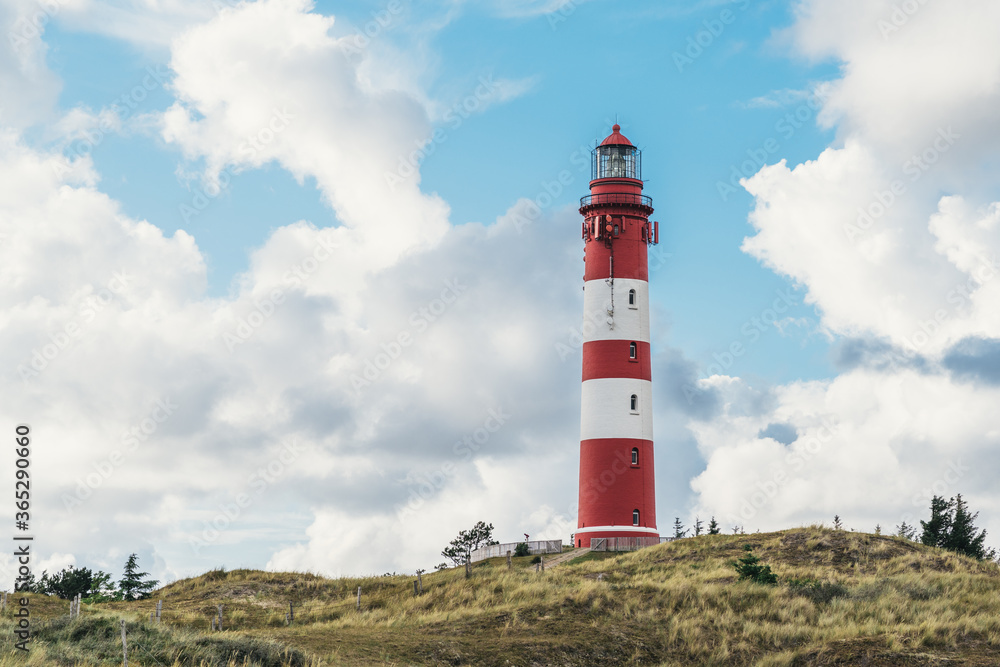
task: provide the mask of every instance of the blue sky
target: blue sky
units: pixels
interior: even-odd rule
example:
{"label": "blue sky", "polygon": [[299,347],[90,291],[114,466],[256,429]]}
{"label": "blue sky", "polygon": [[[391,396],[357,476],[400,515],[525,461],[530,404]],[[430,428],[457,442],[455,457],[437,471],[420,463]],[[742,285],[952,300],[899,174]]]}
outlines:
{"label": "blue sky", "polygon": [[[425,42],[437,61],[427,89],[447,109],[459,107],[484,78],[530,79],[531,85],[523,95],[479,113],[453,115],[462,123],[437,119],[446,136],[421,163],[422,189],[439,194],[452,208],[451,222],[492,222],[521,197],[534,198],[567,167],[576,180],[555,199],[554,206],[570,206],[586,193],[587,174],[568,158],[606,135],[615,118],[645,152],[644,175],[664,231],[661,250],[671,257],[654,278],[654,295],[666,316],[658,333],[706,367],[734,341],[745,339],[740,328],[772,303],[776,290],[794,288],[791,282],[767,270],[739,251],[753,199],[744,190],[720,192],[719,181],[732,185],[732,173],[750,159],[758,164],[766,140],[775,139],[781,149],[764,155],[768,163],[783,159],[794,165],[819,152],[832,138],[808,119],[800,128],[781,123],[805,101],[762,107],[751,102],[781,90],[804,90],[836,72],[828,62],[807,66],[788,59],[776,34],[791,22],[788,3],[673,3],[668,10],[653,4],[609,11],[607,3],[591,2],[549,14],[499,20],[490,8],[471,6]],[[336,224],[336,213],[324,205],[313,181],[300,182],[272,164],[234,177],[231,186],[200,209],[195,199],[203,189],[193,176],[197,168],[154,137],[135,132],[127,137],[109,136],[92,152],[105,191],[121,202],[128,215],[149,220],[169,234],[179,228],[192,233],[208,259],[208,294],[227,295],[237,274],[247,270],[248,251],[262,244],[274,227],[305,218],[321,226]],[[147,76],[147,68],[163,67],[164,53],[147,53],[137,45],[56,26],[49,30],[49,65],[64,83],[59,106],[103,109]],[[739,372],[771,383],[831,376],[827,338],[818,332],[818,317],[798,292],[785,336],[771,326],[737,363]],[[315,6],[360,30],[383,9],[381,3],[352,3],[344,15],[322,2]],[[130,112],[145,115],[165,110],[174,98],[159,85]],[[415,5],[406,9],[408,19],[420,21],[442,13],[440,8]],[[374,38],[409,40],[407,26],[391,24]],[[723,31],[698,53],[688,42],[721,26]],[[721,13],[731,11],[732,23],[722,23]]]}
{"label": "blue sky", "polygon": [[[224,564],[339,573],[427,568],[450,537],[478,519],[494,520],[501,538],[523,534],[567,538],[575,525],[580,353],[572,344],[582,311],[578,199],[588,193],[583,156],[615,123],[643,152],[643,175],[662,230],[650,277],[659,523],[717,515],[727,527],[774,529],[841,516],[860,531],[920,519],[927,493],[964,493],[996,533],[1000,502],[989,482],[997,466],[996,372],[1000,335],[992,265],[1000,246],[996,162],[1000,51],[988,29],[998,10],[984,0],[968,0],[896,14],[889,0],[688,1],[613,3],[603,0],[317,2],[274,0],[227,4],[219,12],[193,0],[152,7],[130,0],[59,3],[40,31],[24,30],[39,8],[12,0],[0,12],[9,39],[0,54],[0,174],[0,266],[11,288],[0,307],[7,424],[29,422],[51,446],[38,456],[40,533],[47,531],[49,569],[75,562],[109,568],[134,550],[165,580]],[[142,424],[152,425],[140,447],[106,477],[91,474]],[[454,445],[480,431],[492,410],[511,415],[471,457]],[[253,476],[270,465],[282,469],[257,492]],[[234,518],[225,513],[249,487],[255,494]],[[88,299],[108,296],[96,318],[83,317]],[[179,406],[160,421],[155,405],[168,398]],[[103,544],[75,547],[96,532],[110,537]],[[361,544],[381,547],[376,558],[357,557]],[[127,285],[111,290],[109,279],[123,270]],[[918,155],[927,168],[906,171]],[[545,204],[526,224],[534,200]],[[424,157],[404,168],[418,146]]]}

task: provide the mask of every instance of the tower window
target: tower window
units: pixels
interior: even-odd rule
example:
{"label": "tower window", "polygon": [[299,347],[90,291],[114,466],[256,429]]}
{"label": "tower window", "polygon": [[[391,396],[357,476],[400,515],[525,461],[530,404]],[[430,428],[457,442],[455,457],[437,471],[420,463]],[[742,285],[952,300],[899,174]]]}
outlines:
{"label": "tower window", "polygon": [[629,347],[629,358],[633,360],[637,359],[637,344],[634,342],[630,342]]}
{"label": "tower window", "polygon": [[630,408],[633,413],[638,414],[638,399],[637,395],[633,394],[630,399]]}
{"label": "tower window", "polygon": [[632,517],[633,521],[633,526],[639,526],[640,524],[640,512],[638,509],[634,509]]}
{"label": "tower window", "polygon": [[637,298],[635,289],[630,289],[628,293],[628,303],[629,307],[634,308],[637,306]]}
{"label": "tower window", "polygon": [[631,450],[631,461],[632,465],[638,465],[639,461],[639,451],[636,447]]}

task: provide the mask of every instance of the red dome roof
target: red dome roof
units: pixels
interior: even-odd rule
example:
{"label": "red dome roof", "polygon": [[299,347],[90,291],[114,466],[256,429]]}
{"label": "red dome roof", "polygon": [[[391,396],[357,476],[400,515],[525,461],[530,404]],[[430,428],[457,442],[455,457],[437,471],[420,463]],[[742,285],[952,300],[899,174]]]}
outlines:
{"label": "red dome roof", "polygon": [[617,123],[612,126],[612,134],[610,135],[601,142],[600,146],[609,145],[624,145],[631,146],[633,145],[625,136],[620,133],[620,127]]}

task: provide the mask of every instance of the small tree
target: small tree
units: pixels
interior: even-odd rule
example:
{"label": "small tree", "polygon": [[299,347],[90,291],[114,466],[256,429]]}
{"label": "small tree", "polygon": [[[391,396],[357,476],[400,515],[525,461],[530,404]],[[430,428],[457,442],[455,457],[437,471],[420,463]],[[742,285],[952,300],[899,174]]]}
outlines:
{"label": "small tree", "polygon": [[996,555],[995,550],[985,548],[986,530],[978,531],[974,523],[980,513],[970,513],[967,504],[959,493],[952,501],[953,511],[950,522],[950,529],[942,545],[945,548],[981,560],[986,559],[993,560]]}
{"label": "small tree", "polygon": [[773,585],[777,584],[777,577],[771,570],[769,565],[762,565],[759,558],[752,553],[752,547],[749,545],[744,545],[745,555],[733,564],[739,576],[739,580],[749,580],[759,584]]}
{"label": "small tree", "polygon": [[513,554],[514,557],[524,557],[530,555],[530,550],[529,545],[525,542],[516,544]]}
{"label": "small tree", "polygon": [[714,516],[712,516],[708,526],[708,535],[715,535],[720,534],[721,530],[719,525],[716,520]]}
{"label": "small tree", "polygon": [[916,536],[916,528],[907,524],[904,520],[903,522],[896,527],[896,536],[909,540],[914,540]]}
{"label": "small tree", "polygon": [[[90,592],[92,586],[93,574],[87,567],[76,568],[71,565],[48,578],[47,585],[47,593],[56,595],[62,599],[73,599],[78,595],[87,596]],[[45,572],[42,580],[46,579]]]}
{"label": "small tree", "polygon": [[694,524],[694,532],[695,536],[699,536],[702,534],[704,522],[700,520],[700,518],[696,516],[696,520]]}
{"label": "small tree", "polygon": [[128,558],[124,568],[123,576],[119,583],[119,588],[122,599],[129,601],[143,599],[147,599],[152,591],[159,582],[156,580],[146,579],[150,574],[146,572],[138,572],[137,555],[133,552]]}
{"label": "small tree", "polygon": [[943,546],[951,528],[953,503],[943,497],[934,495],[931,502],[931,517],[929,521],[920,521],[922,529],[920,542],[929,546]]}
{"label": "small tree", "polygon": [[837,530],[843,530],[843,525],[839,515],[835,515],[834,520],[834,529]]}
{"label": "small tree", "polygon": [[440,553],[456,566],[463,565],[471,559],[471,552],[481,547],[498,544],[493,538],[493,525],[478,521],[472,529],[460,531],[458,536],[450,542],[449,546]]}
{"label": "small tree", "polygon": [[684,529],[683,525],[680,520],[679,517],[675,517],[674,528],[674,539],[681,539],[687,536],[688,531]]}

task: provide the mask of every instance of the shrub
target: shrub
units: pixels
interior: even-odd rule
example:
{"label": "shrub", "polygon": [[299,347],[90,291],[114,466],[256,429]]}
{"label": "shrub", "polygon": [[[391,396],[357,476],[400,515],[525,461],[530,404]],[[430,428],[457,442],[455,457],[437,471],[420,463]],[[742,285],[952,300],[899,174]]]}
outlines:
{"label": "shrub", "polygon": [[744,545],[744,548],[747,553],[741,558],[733,564],[738,574],[740,580],[749,580],[759,584],[773,585],[777,584],[777,577],[771,570],[769,565],[762,565],[759,558],[752,554],[750,545]]}
{"label": "shrub", "polygon": [[522,542],[517,544],[514,551],[513,556],[518,557],[522,557],[530,555],[530,551],[529,547],[527,543]]}

